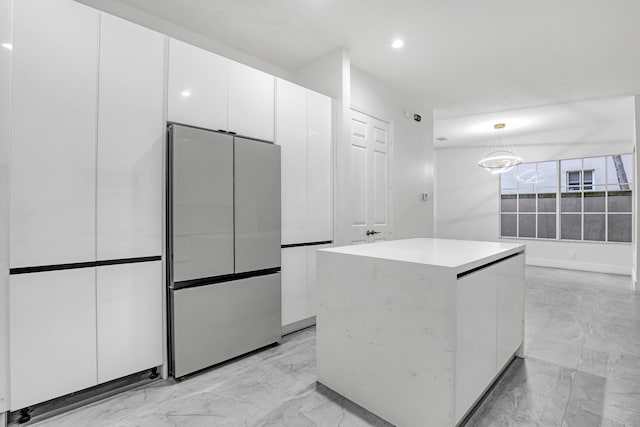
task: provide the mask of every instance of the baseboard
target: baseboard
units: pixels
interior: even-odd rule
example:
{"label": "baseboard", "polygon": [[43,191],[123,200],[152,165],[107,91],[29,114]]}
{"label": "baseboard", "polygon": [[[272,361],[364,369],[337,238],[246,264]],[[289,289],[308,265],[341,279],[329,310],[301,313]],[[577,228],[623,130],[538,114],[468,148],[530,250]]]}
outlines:
{"label": "baseboard", "polygon": [[604,273],[617,274],[630,276],[633,272],[627,267],[617,265],[593,263],[562,260],[557,260],[542,258],[534,258],[527,256],[526,261],[527,265],[575,270]]}
{"label": "baseboard", "polygon": [[286,335],[303,329],[307,328],[316,324],[316,317],[312,315],[312,317],[287,324],[282,326],[282,335]]}

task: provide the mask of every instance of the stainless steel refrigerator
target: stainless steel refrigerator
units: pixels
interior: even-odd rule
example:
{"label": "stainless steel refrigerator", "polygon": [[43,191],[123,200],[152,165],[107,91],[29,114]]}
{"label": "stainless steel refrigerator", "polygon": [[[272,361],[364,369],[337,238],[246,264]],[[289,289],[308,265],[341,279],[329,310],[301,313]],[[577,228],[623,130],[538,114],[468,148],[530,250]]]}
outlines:
{"label": "stainless steel refrigerator", "polygon": [[280,147],[272,143],[240,137],[229,133],[216,132],[172,123],[169,127],[168,155],[167,236],[170,338],[170,374],[181,377],[278,341],[281,337],[281,312]]}

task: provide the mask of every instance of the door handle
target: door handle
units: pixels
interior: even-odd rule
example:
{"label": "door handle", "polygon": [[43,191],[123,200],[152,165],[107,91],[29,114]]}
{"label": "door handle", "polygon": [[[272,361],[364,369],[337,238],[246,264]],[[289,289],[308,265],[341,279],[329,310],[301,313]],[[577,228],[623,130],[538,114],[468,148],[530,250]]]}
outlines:
{"label": "door handle", "polygon": [[378,234],[382,233],[380,232],[379,232],[372,230],[367,230],[366,233],[367,236]]}

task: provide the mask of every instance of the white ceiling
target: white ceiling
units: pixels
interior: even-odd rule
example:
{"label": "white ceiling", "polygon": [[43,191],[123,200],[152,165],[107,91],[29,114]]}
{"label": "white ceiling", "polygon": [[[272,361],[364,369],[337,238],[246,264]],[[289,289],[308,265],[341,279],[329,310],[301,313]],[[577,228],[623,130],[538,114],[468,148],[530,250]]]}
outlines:
{"label": "white ceiling", "polygon": [[633,145],[635,129],[635,104],[633,96],[622,96],[596,99],[514,110],[496,113],[489,113],[443,119],[434,121],[434,138],[446,137],[447,141],[434,140],[434,147],[439,148],[477,146],[484,147],[497,141],[497,134],[493,124],[502,123],[507,124],[502,134],[514,145],[604,144],[608,145],[625,144],[630,152]]}
{"label": "white ceiling", "polygon": [[[123,3],[233,47],[280,67],[292,71],[339,47],[350,49],[352,65],[436,110],[436,119],[608,96],[640,94],[640,2],[632,0],[539,0],[531,1],[497,0],[213,0],[118,0]],[[406,46],[397,52],[390,48],[390,42],[398,35],[406,40]]]}

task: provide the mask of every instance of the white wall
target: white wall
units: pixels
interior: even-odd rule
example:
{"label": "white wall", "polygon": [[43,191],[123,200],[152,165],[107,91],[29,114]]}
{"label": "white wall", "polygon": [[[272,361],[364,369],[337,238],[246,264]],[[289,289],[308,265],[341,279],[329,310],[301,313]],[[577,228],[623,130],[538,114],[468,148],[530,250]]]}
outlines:
{"label": "white wall", "polygon": [[[434,158],[433,139],[433,111],[407,96],[401,94],[384,85],[369,75],[352,67],[351,74],[351,102],[353,106],[380,119],[391,123],[393,141],[391,169],[393,239],[424,236],[433,236],[433,197],[428,201],[422,201],[421,194],[426,193],[433,195],[434,188],[433,183]],[[407,109],[422,116],[422,122],[417,122],[404,116]]]}
{"label": "white wall", "polygon": [[[499,177],[491,174],[477,166],[477,161],[483,156],[486,147],[482,146],[469,147],[441,148],[436,149],[436,183],[435,208],[436,236],[441,238],[498,241],[499,231]],[[553,241],[539,241],[522,239],[517,241],[527,244],[527,264],[624,274],[630,274],[632,269],[632,244]],[[517,153],[528,162],[628,153],[633,150],[633,142],[630,137],[628,141],[607,141],[582,144],[577,141],[538,145],[532,143],[516,146]],[[536,141],[535,134],[529,134],[529,141]],[[506,242],[514,239],[501,239]]]}
{"label": "white wall", "polygon": [[[11,51],[0,47],[0,413],[9,410],[9,369],[8,365],[9,357],[9,338],[8,334],[9,308],[8,282],[9,262],[9,209],[8,205],[9,197],[8,191],[10,131],[10,93]],[[11,35],[12,0],[0,0],[0,43],[11,42]],[[4,426],[2,414],[0,415],[0,426]]]}

